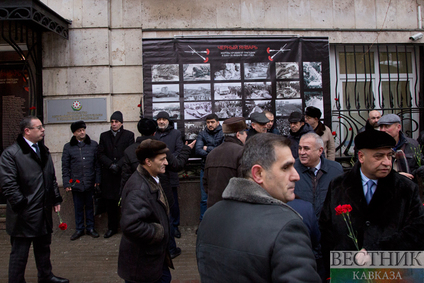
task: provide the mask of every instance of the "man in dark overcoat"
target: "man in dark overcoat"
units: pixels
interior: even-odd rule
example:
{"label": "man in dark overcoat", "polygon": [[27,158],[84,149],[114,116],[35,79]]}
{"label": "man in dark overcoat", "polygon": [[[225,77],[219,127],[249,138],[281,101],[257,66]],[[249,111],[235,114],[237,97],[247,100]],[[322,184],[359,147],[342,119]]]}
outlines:
{"label": "man in dark overcoat", "polygon": [[[94,238],[100,237],[94,228],[94,211],[93,200],[94,188],[100,184],[100,167],[97,158],[97,151],[98,143],[90,138],[86,133],[86,125],[84,121],[77,121],[71,124],[71,130],[73,135],[69,143],[64,144],[62,156],[62,176],[64,188],[68,192],[72,192],[75,214],[76,232],[71,236],[71,240],[75,240],[84,235],[84,232]],[[85,215],[85,226],[84,223],[84,213]]]}
{"label": "man in dark overcoat", "polygon": [[158,174],[164,173],[167,164],[166,153],[169,151],[165,143],[152,139],[145,139],[137,148],[136,155],[139,161],[139,166],[126,183],[122,193],[122,209],[121,228],[123,233],[120,244],[118,262],[118,274],[126,283],[147,282],[156,282],[167,283],[171,281],[171,274],[168,267],[173,268],[171,257],[168,248],[168,244],[170,236],[169,213],[169,207],[167,199],[159,181]]}
{"label": "man in dark overcoat", "polygon": [[358,248],[364,251],[395,250],[411,250],[416,251],[424,249],[424,242],[421,237],[424,233],[424,209],[418,194],[418,186],[407,178],[392,170],[393,148],[396,144],[395,140],[385,132],[372,130],[367,130],[355,136],[355,148],[358,152],[358,161],[350,171],[334,179],[330,184],[319,222],[322,236],[321,240],[323,256],[329,273],[330,251],[339,250],[345,251],[356,250],[354,243],[350,237],[343,215],[336,215],[335,207],[339,205],[350,204],[353,210],[349,213],[358,241]]}
{"label": "man in dark overcoat", "polygon": [[106,201],[108,220],[108,229],[103,238],[108,238],[117,233],[119,224],[119,209],[118,204],[120,196],[121,175],[121,171],[125,149],[129,146],[134,143],[134,133],[123,128],[123,114],[119,111],[115,111],[111,116],[111,130],[101,133],[98,149],[98,158],[101,165],[101,195]]}
{"label": "man in dark overcoat", "polygon": [[9,265],[9,283],[26,283],[24,276],[30,248],[32,242],[38,274],[38,283],[66,283],[70,281],[53,275],[50,254],[51,235],[53,223],[52,216],[52,207],[55,212],[59,212],[62,199],[56,179],[54,165],[48,148],[43,144],[44,128],[40,120],[32,116],[27,116],[20,123],[20,134],[15,143],[3,151],[0,160],[0,187],[7,200],[6,217],[6,231],[10,235],[11,249]]}
{"label": "man in dark overcoat", "polygon": [[203,182],[205,191],[208,195],[207,202],[207,208],[209,208],[217,202],[222,200],[222,194],[229,181],[233,177],[240,177],[241,173],[239,168],[240,168],[241,159],[245,142],[247,138],[245,118],[241,117],[233,117],[224,121],[222,126],[224,135],[224,142],[213,150],[207,157],[205,165],[205,169],[203,178]]}

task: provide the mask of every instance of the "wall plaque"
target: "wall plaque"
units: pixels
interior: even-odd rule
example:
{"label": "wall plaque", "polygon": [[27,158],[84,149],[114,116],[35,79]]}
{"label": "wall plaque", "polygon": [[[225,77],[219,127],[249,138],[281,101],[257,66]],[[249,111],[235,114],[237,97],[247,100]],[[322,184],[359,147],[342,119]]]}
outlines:
{"label": "wall plaque", "polygon": [[84,99],[56,99],[46,100],[47,118],[47,123],[65,123],[72,122],[80,120],[84,120],[86,122],[103,122],[107,121],[107,105],[106,98],[88,98]]}

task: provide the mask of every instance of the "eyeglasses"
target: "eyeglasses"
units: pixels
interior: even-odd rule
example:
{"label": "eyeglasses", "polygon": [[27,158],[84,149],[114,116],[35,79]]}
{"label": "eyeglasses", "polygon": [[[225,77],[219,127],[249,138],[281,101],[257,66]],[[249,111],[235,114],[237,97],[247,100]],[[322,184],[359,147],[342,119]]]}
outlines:
{"label": "eyeglasses", "polygon": [[35,127],[30,127],[27,129],[36,129],[40,130],[45,127],[42,125]]}

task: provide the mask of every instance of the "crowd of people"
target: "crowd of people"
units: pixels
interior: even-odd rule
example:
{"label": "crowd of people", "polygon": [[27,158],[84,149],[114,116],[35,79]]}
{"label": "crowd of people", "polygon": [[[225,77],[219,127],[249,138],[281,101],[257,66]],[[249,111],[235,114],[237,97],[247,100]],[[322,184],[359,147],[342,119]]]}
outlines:
{"label": "crowd of people", "polygon": [[[403,133],[401,119],[395,114],[382,115],[376,110],[370,111],[368,121],[354,139],[357,162],[347,171],[335,160],[335,144],[330,128],[321,122],[321,110],[311,106],[306,108],[305,113],[293,112],[288,118],[290,133],[284,138],[275,127],[274,114],[268,111],[251,113],[249,129],[244,117],[232,117],[220,123],[218,115],[210,114],[205,117],[205,127],[190,144],[184,142],[168,113],[163,111],[153,118],[142,118],[136,126],[141,136],[135,140],[134,133],[123,128],[123,114],[118,110],[110,116],[111,129],[102,133],[98,144],[86,134],[87,124],[82,120],[71,124],[72,139],[64,145],[62,156],[62,176],[64,191],[72,193],[75,213],[75,231],[69,239],[73,241],[84,235],[100,237],[94,226],[93,195],[98,194],[105,200],[108,226],[103,238],[112,237],[120,228],[122,233],[118,262],[118,275],[128,283],[145,282],[171,282],[172,260],[182,252],[174,239],[181,237],[178,197],[179,180],[177,172],[183,169],[190,155],[201,157],[200,186],[200,213],[196,247],[197,263],[202,282],[326,282],[330,274],[330,251],[360,250],[365,257],[368,251],[389,250],[423,250],[424,209],[416,181],[423,159],[420,144]],[[7,201],[6,229],[12,244],[9,265],[9,282],[25,282],[24,274],[30,248],[32,243],[38,272],[38,282],[70,282],[53,274],[50,256],[53,211],[59,212],[62,202],[51,156],[44,142],[44,126],[38,118],[29,115],[21,121],[18,141],[3,151],[0,160],[0,186]],[[356,230],[357,244],[350,239],[348,229],[335,209],[339,204],[351,204],[351,223]]]}

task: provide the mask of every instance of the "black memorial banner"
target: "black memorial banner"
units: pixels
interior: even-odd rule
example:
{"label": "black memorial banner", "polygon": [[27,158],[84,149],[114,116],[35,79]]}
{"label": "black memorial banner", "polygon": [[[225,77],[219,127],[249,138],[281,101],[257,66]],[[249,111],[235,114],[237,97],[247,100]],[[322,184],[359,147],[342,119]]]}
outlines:
{"label": "black memorial banner", "polygon": [[276,116],[276,126],[282,134],[287,134],[289,127],[287,117],[294,111],[304,112],[305,107],[312,105],[321,109],[326,124],[330,124],[331,114],[329,67],[329,47],[328,38],[282,37],[256,37],[252,38],[201,38],[143,39],[144,117],[155,117],[159,111],[167,111],[188,140],[194,139],[199,131],[203,129],[205,116],[213,112],[222,120],[236,116],[244,116],[247,120],[252,112],[272,111]]}

